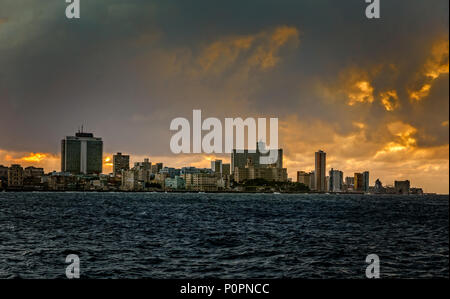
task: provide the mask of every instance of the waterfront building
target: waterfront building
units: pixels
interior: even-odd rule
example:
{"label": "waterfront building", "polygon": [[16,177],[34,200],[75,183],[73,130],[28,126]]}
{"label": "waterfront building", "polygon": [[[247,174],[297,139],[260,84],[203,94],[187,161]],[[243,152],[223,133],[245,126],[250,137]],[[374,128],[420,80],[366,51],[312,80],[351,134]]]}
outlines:
{"label": "waterfront building", "polygon": [[270,168],[255,167],[251,158],[249,156],[246,166],[243,168],[239,167],[235,167],[234,174],[234,180],[239,183],[247,180],[262,179],[268,181],[272,181],[285,182],[288,180],[287,175],[287,168],[269,167]]}
{"label": "waterfront building", "polygon": [[173,178],[171,178],[169,177],[165,179],[165,188],[170,189],[177,190],[181,190],[186,188],[185,180],[181,177],[177,175]]}
{"label": "waterfront building", "polygon": [[322,192],[327,190],[326,187],[326,153],[321,150],[319,150],[319,151],[315,153],[315,190],[320,191]]}
{"label": "waterfront building", "polygon": [[[151,171],[153,166],[152,165],[148,158],[145,158],[143,162],[135,162],[134,164],[134,168],[139,169],[147,170]],[[158,171],[159,173],[159,170]]]}
{"label": "waterfront building", "polygon": [[334,170],[333,167],[329,172],[329,186],[328,190],[331,192],[339,192],[343,191],[343,172],[338,170]]}
{"label": "waterfront building", "polygon": [[265,143],[259,141],[257,144],[256,150],[241,149],[239,150],[234,148],[231,154],[231,170],[233,174],[236,168],[245,168],[247,163],[248,159],[251,159],[255,168],[283,168],[283,150],[278,148],[277,153],[277,161],[272,164],[260,164],[260,158],[269,155],[265,153],[266,149],[265,147]]}
{"label": "waterfront building", "polygon": [[165,174],[170,178],[174,178],[175,176],[179,176],[181,171],[180,169],[171,168],[167,167],[163,167],[159,172],[161,174]]}
{"label": "waterfront building", "polygon": [[222,173],[223,177],[226,177],[231,175],[231,167],[230,169],[231,165],[228,163],[226,164],[222,164]]}
{"label": "waterfront building", "polygon": [[301,183],[309,187],[310,187],[310,185],[311,173],[308,173],[304,171],[297,171],[297,182],[300,183]]}
{"label": "waterfront building", "polygon": [[8,188],[11,189],[19,189],[23,188],[24,176],[24,170],[21,166],[17,164],[13,164],[8,170]]}
{"label": "waterfront building", "polygon": [[353,188],[354,186],[354,181],[355,183],[354,177],[346,177],[345,180],[345,184],[347,187],[348,188]]}
{"label": "waterfront building", "polygon": [[8,167],[1,165],[0,166],[0,180],[7,180],[8,176]]}
{"label": "waterfront building", "polygon": [[129,170],[130,168],[130,156],[128,155],[122,155],[122,153],[118,152],[117,154],[113,155],[113,175],[116,176],[121,175],[123,169],[124,170]]}
{"label": "waterfront building", "polygon": [[378,178],[375,182],[374,189],[373,188],[374,193],[380,194],[381,193],[385,193],[385,188],[384,188],[382,183]]}
{"label": "waterfront building", "polygon": [[362,188],[364,192],[368,192],[369,190],[369,171],[365,171],[364,173],[363,171],[363,186]]}
{"label": "waterfront building", "polygon": [[123,170],[122,173],[121,189],[125,191],[139,191],[144,189],[144,183],[139,177],[139,172],[134,169],[130,169],[132,170]]}
{"label": "waterfront building", "polygon": [[103,156],[103,142],[101,138],[95,136],[91,133],[86,133],[81,131],[75,134],[75,136],[67,136],[61,142],[61,172],[69,172],[73,174],[99,174],[102,172]]}
{"label": "waterfront building", "polygon": [[354,191],[364,191],[364,190],[363,181],[364,183],[363,175],[362,173],[355,173],[354,176]]}
{"label": "waterfront building", "polygon": [[406,181],[395,181],[394,185],[395,191],[396,194],[409,195],[410,193],[410,181],[408,180],[404,180]]}
{"label": "waterfront building", "polygon": [[211,161],[211,167],[212,171],[216,173],[217,174],[222,174],[222,169],[223,171],[222,166],[223,166],[222,164],[222,160],[214,160],[216,161]]}
{"label": "waterfront building", "polygon": [[188,173],[181,176],[185,179],[186,189],[196,191],[217,191],[218,189],[218,179],[216,175],[215,174],[198,172],[200,173]]}
{"label": "waterfront building", "polygon": [[157,163],[153,165],[152,166],[150,162],[151,168],[151,173],[154,174],[158,174],[163,167],[163,163]]}
{"label": "waterfront building", "polygon": [[24,169],[24,177],[41,178],[43,175],[44,177],[44,169],[42,168],[38,168],[33,166],[29,166]]}
{"label": "waterfront building", "polygon": [[309,173],[310,175],[310,182],[309,189],[311,190],[315,190],[315,172],[314,170]]}

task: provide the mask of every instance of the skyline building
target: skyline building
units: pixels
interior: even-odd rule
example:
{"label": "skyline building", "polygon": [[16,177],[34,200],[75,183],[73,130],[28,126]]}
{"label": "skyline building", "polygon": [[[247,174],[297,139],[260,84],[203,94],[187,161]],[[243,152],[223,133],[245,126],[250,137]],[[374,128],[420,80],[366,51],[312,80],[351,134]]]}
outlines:
{"label": "skyline building", "polygon": [[368,192],[369,190],[369,171],[364,171],[363,174],[363,188],[362,188],[364,192]]}
{"label": "skyline building", "polygon": [[343,172],[338,170],[334,170],[332,167],[331,170],[329,172],[329,186],[328,190],[332,192],[339,192],[343,191]]}
{"label": "skyline building", "polygon": [[355,173],[354,176],[354,191],[364,191],[363,188],[363,174],[361,173]]}
{"label": "skyline building", "polygon": [[245,168],[247,164],[248,159],[251,159],[254,168],[283,168],[283,149],[278,149],[277,161],[272,164],[260,164],[260,158],[267,155],[263,153],[265,149],[265,142],[257,142],[256,150],[240,149],[233,149],[233,152],[231,154],[231,171],[233,174],[236,168]]}
{"label": "skyline building", "polygon": [[113,175],[116,176],[122,173],[122,170],[129,170],[130,168],[129,162],[130,158],[130,156],[128,155],[122,155],[122,153],[118,152],[117,154],[113,155]]}
{"label": "skyline building", "polygon": [[211,161],[211,167],[212,171],[218,174],[222,174],[223,168],[222,170],[223,163],[222,165],[222,160],[214,160],[216,161]]}
{"label": "skyline building", "polygon": [[310,182],[311,177],[311,173],[308,173],[304,171],[297,171],[297,182],[300,183],[301,183],[309,187],[311,187]]}
{"label": "skyline building", "polygon": [[74,135],[76,136],[66,136],[61,142],[61,172],[69,172],[73,174],[98,174],[102,173],[103,155],[103,143],[102,138],[94,137],[93,133],[87,133],[80,131]]}
{"label": "skyline building", "polygon": [[17,164],[13,164],[8,170],[8,188],[16,188],[18,189],[23,187],[24,177],[24,170],[21,166]]}
{"label": "skyline building", "polygon": [[326,191],[326,153],[321,150],[319,150],[319,151],[315,153],[315,189],[318,191],[322,191],[322,192]]}

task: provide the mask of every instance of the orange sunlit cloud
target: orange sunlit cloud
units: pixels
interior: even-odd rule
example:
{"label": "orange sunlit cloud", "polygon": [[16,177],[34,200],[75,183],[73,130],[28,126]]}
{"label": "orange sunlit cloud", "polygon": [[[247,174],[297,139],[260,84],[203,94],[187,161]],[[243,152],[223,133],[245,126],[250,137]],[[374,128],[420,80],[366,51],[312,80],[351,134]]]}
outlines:
{"label": "orange sunlit cloud", "polygon": [[30,155],[25,157],[20,158],[20,160],[28,162],[35,162],[39,163],[40,162],[48,157],[48,155],[44,153],[30,153]]}
{"label": "orange sunlit cloud", "polygon": [[[274,67],[281,59],[278,55],[280,48],[289,42],[293,42],[294,46],[297,46],[299,42],[299,32],[297,28],[288,26],[279,26],[272,30],[262,31],[253,35],[236,36],[226,37],[207,45],[202,51],[200,55],[197,59],[197,63],[201,66],[203,72],[218,74],[233,66],[239,60],[243,68],[254,68],[263,70]],[[243,64],[240,59],[244,59]]]}
{"label": "orange sunlit cloud", "polygon": [[419,101],[427,97],[431,90],[433,81],[434,81],[443,75],[449,73],[449,42],[448,38],[447,38],[436,41],[432,47],[431,52],[428,58],[423,67],[420,77],[425,81],[420,88],[416,89],[409,89],[408,92],[411,100]]}
{"label": "orange sunlit cloud", "polygon": [[387,111],[393,111],[399,107],[399,101],[397,93],[395,90],[388,90],[390,91],[382,92],[380,94],[381,102],[384,107],[386,110]]}
{"label": "orange sunlit cloud", "polygon": [[354,83],[348,91],[347,94],[349,99],[348,104],[348,105],[352,106],[358,103],[372,103],[374,100],[373,92],[374,90],[369,81],[359,81],[355,83]]}
{"label": "orange sunlit cloud", "polygon": [[60,157],[51,153],[28,153],[9,151],[4,150],[0,149],[0,165],[10,166],[12,164],[19,164],[25,167],[31,166],[42,167],[47,171],[60,170]]}

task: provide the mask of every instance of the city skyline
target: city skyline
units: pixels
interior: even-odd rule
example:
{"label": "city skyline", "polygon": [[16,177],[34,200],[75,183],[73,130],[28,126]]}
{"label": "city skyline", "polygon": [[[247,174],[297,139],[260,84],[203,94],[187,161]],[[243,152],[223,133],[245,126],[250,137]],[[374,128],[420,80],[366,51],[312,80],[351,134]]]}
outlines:
{"label": "city skyline", "polygon": [[[193,109],[201,109],[206,117],[277,117],[279,121],[279,147],[284,149],[284,163],[290,178],[295,179],[297,170],[314,171],[314,152],[321,148],[327,153],[327,172],[332,168],[348,174],[370,170],[370,186],[379,178],[385,183],[407,179],[427,192],[449,193],[449,156],[448,0],[436,0],[432,6],[426,1],[383,1],[381,20],[368,20],[364,14],[366,3],[360,0],[338,1],[323,0],[314,5],[299,1],[259,2],[257,6],[244,4],[240,1],[227,1],[220,4],[200,0],[193,3],[178,1],[100,1],[83,3],[83,16],[78,20],[69,21],[64,17],[65,3],[3,0],[0,16],[0,108],[2,112],[0,138],[0,164],[44,167],[48,171],[59,169],[61,156],[58,140],[74,131],[80,123],[103,138],[105,159],[118,152],[130,155],[131,163],[148,158],[176,167],[187,165],[209,167],[211,160],[220,159],[229,164],[228,155],[171,155],[169,145],[171,134],[168,124],[176,117],[189,117]],[[103,161],[104,172],[112,172],[110,162]]]}
{"label": "city skyline", "polygon": [[[208,169],[208,167],[196,166],[189,164],[183,164],[178,166],[168,165],[161,161],[156,163],[148,157],[138,160],[130,160],[130,155],[119,152],[103,158],[103,143],[102,138],[81,129],[72,136],[66,136],[61,142],[60,173],[70,173],[74,175],[93,175],[108,174],[114,177],[123,177],[122,170],[126,171],[139,167],[149,171],[154,174],[152,164],[158,168],[157,173],[164,167],[167,171],[184,169],[189,168]],[[283,173],[270,171],[263,174],[262,170],[250,172],[256,177],[261,178],[267,176],[270,181],[274,179],[282,181],[301,182],[313,191],[326,192],[345,192],[343,186],[357,192],[369,192],[369,187],[377,187],[377,183],[381,186],[380,176],[373,180],[374,184],[370,185],[369,171],[354,172],[354,180],[353,184],[344,183],[344,172],[340,170],[326,167],[327,153],[320,149],[315,152],[314,170],[307,172],[303,170],[295,170],[296,176],[287,176],[286,167]],[[222,159],[208,159],[210,168],[216,173],[222,173],[222,167],[227,166],[227,173],[234,175],[233,180],[239,183],[248,179],[249,171],[242,172],[246,167],[265,168],[283,170],[283,149],[279,147],[277,160],[276,164],[259,165],[260,155],[259,147],[265,148],[265,143],[260,141],[256,142],[256,152],[251,151],[247,148],[241,149],[233,149],[228,162],[226,158],[224,164]],[[398,182],[408,182],[408,190],[410,181],[407,177],[400,181],[397,177],[391,184],[385,182],[385,186],[392,186]],[[42,168],[36,168],[40,177],[47,173],[59,173],[59,170],[46,171]],[[310,175],[310,183],[306,183],[298,176],[301,173]],[[11,169],[23,166],[17,163],[9,165]],[[24,167],[34,169],[36,165],[26,163]],[[130,161],[134,167],[130,169]],[[333,178],[336,174],[339,178]],[[102,161],[101,166],[97,164]],[[173,178],[175,174],[169,176]]]}

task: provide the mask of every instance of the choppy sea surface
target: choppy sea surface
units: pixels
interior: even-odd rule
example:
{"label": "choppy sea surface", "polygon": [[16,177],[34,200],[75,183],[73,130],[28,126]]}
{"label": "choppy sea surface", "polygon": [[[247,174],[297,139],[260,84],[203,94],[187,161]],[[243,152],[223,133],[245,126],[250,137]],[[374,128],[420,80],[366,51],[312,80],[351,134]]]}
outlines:
{"label": "choppy sea surface", "polygon": [[387,196],[367,195],[207,194],[138,193],[0,193],[0,278],[66,278],[66,255],[75,254],[79,255],[81,278],[365,278],[366,258],[368,254],[377,254],[380,259],[380,278],[449,278],[449,196]]}

